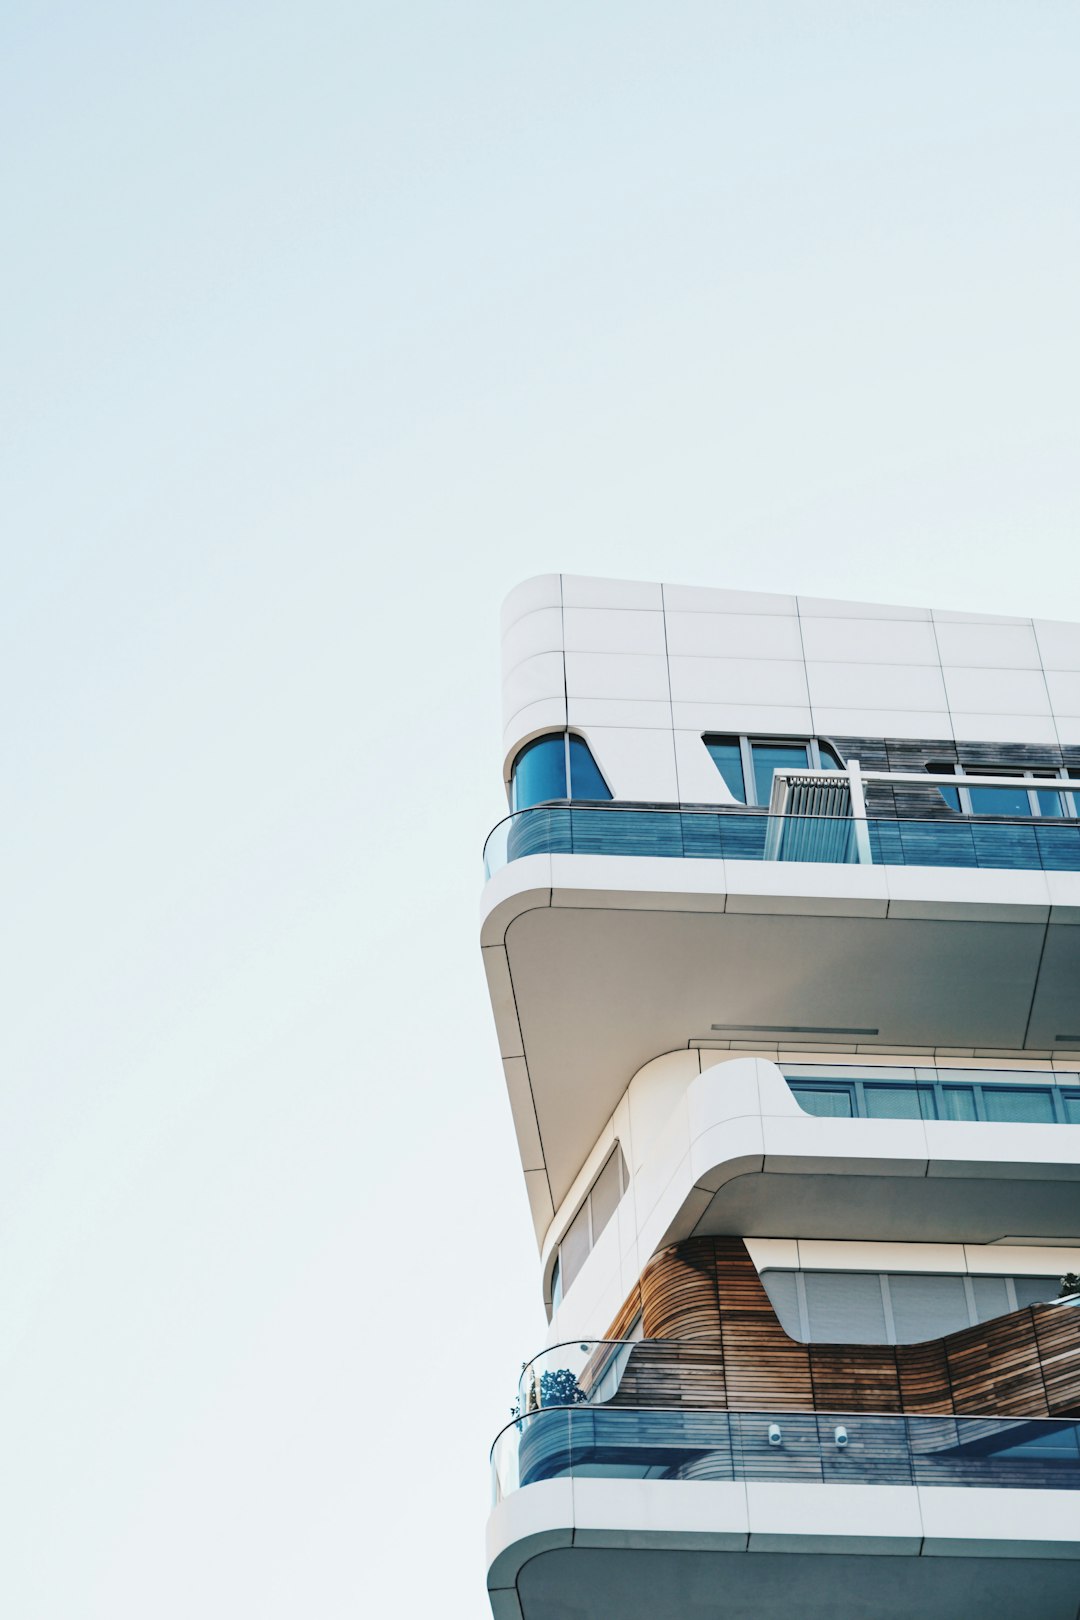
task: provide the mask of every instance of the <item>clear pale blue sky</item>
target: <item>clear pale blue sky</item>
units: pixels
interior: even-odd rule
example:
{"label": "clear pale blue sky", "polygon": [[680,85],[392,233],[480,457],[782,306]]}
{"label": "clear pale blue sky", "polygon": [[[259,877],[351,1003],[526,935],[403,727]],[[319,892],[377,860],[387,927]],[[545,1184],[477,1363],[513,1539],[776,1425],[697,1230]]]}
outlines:
{"label": "clear pale blue sky", "polygon": [[340,1620],[360,1614],[481,1620],[487,1446],[510,1402],[517,1366],[543,1339],[534,1251],[477,957],[481,838],[501,813],[496,608],[511,583],[551,568],[1078,618],[1079,9],[1070,0],[619,4],[11,4],[0,40],[4,699],[4,1015],[0,1029],[0,1611],[21,1620]]}

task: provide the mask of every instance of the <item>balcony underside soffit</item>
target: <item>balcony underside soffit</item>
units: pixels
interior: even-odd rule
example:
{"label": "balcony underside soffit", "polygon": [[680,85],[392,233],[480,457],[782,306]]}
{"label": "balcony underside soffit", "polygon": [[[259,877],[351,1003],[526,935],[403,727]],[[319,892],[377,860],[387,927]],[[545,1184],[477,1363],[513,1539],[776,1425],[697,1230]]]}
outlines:
{"label": "balcony underside soffit", "polygon": [[799,1031],[835,1031],[819,1038],[834,1048],[846,1038],[861,1049],[949,1048],[1049,1051],[1080,1022],[1080,926],[1030,918],[1029,908],[988,908],[988,920],[925,917],[773,914],[675,909],[679,897],[671,896],[672,910],[646,909],[542,903],[510,920],[504,940],[517,1018],[552,1195],[558,1205],[634,1073],[656,1055],[711,1037],[719,1024],[736,1038],[774,1029],[783,1044],[813,1039]]}

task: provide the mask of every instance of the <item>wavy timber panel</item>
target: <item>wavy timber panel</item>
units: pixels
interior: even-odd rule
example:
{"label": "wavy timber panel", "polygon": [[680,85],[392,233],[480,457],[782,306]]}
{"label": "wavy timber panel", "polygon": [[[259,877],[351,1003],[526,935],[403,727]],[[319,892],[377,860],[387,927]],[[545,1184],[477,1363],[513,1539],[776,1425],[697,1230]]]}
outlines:
{"label": "wavy timber panel", "polygon": [[939,1339],[915,1345],[805,1345],[786,1336],[742,1240],[726,1237],[691,1239],[654,1256],[608,1336],[625,1335],[640,1305],[644,1340],[633,1349],[613,1404],[746,1410],[902,1412],[927,1415],[1080,1416],[1080,1308],[1034,1306]]}

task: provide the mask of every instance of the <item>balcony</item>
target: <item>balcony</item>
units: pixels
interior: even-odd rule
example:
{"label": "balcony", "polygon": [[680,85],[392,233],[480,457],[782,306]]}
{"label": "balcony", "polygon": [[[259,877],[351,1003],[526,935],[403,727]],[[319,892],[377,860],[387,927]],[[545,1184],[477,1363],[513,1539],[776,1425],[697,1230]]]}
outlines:
{"label": "balcony", "polygon": [[779,1409],[745,1412],[659,1408],[602,1408],[578,1405],[548,1408],[513,1421],[496,1438],[491,1455],[493,1495],[496,1504],[515,1490],[554,1478],[721,1481],[1043,1490],[1080,1490],[1080,1422],[1061,1420],[791,1412]]}
{"label": "balcony", "polygon": [[864,818],[654,806],[557,804],[539,806],[509,815],[492,830],[484,846],[485,875],[489,878],[511,862],[533,854],[576,854],[694,859],[935,867],[970,869],[1080,872],[1080,822],[1055,820]]}
{"label": "balcony", "polygon": [[542,1412],[511,1425],[496,1441],[492,1460],[497,1500],[488,1524],[488,1589],[495,1620],[611,1620],[646,1620],[665,1612],[750,1620],[834,1620],[839,1611],[890,1620],[1015,1620],[1075,1620],[1080,1581],[1076,1527],[1080,1510],[1080,1424],[987,1418],[943,1419],[835,1413],[812,1416],[778,1409],[739,1413],[572,1408]]}
{"label": "balcony", "polygon": [[1080,1047],[1080,823],[888,820],[576,806],[539,807],[508,819],[489,843],[481,941],[537,1232],[545,1231],[634,1074],[662,1053],[701,1046],[857,1054],[880,1052],[1004,1057],[1008,1054],[1075,1060]]}

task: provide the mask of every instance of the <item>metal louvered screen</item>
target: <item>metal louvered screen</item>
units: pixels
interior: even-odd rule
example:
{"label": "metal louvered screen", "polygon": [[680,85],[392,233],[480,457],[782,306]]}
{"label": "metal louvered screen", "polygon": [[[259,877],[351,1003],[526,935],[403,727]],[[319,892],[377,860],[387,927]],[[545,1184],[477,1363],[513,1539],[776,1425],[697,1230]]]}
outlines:
{"label": "metal louvered screen", "polygon": [[[852,814],[850,784],[846,774],[834,773],[829,775],[822,774],[792,775],[780,779],[786,791],[780,813],[798,817],[847,818]],[[775,801],[778,787],[774,780],[772,812],[776,813]]]}
{"label": "metal louvered screen", "polygon": [[888,1281],[897,1344],[914,1343],[940,1337],[967,1327],[970,1319],[963,1278],[959,1276],[890,1274]]}
{"label": "metal louvered screen", "polygon": [[879,1274],[806,1272],[804,1278],[811,1341],[830,1343],[886,1343],[886,1330]]}
{"label": "metal louvered screen", "polygon": [[850,863],[855,857],[854,833],[850,780],[845,772],[795,772],[774,774],[770,804],[769,830],[765,858],[784,861]]}

